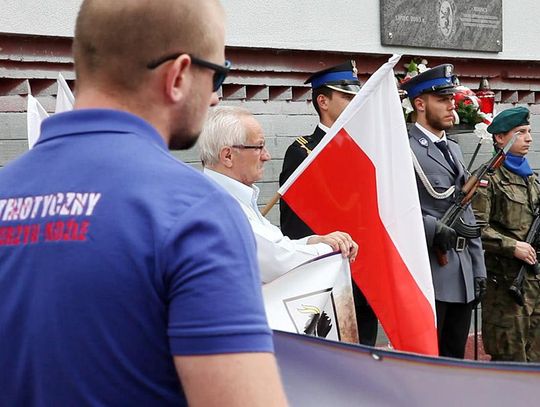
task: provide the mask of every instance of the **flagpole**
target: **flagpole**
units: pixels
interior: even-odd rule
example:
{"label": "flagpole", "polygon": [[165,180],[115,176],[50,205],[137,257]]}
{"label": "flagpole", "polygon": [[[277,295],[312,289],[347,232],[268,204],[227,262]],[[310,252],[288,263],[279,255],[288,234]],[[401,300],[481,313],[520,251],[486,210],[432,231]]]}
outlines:
{"label": "flagpole", "polygon": [[281,196],[280,194],[276,192],[276,193],[272,198],[265,206],[261,211],[261,214],[265,217],[272,208],[279,200]]}

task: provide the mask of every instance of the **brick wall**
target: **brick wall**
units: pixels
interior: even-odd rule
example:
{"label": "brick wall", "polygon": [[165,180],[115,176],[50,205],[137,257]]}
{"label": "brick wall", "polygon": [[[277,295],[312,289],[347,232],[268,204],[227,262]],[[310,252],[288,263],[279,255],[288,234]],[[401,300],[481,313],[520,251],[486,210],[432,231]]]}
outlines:
{"label": "brick wall", "polygon": [[[251,111],[263,126],[272,160],[266,164],[264,179],[258,184],[261,189],[259,204],[263,207],[278,190],[278,179],[285,151],[297,136],[311,134],[318,120],[310,100],[310,88],[303,83],[310,73],[342,62],[348,59],[356,59],[359,70],[359,77],[362,83],[389,57],[381,55],[326,53],[315,51],[284,51],[262,49],[228,48],[226,54],[234,63],[231,75],[227,79],[220,96],[224,105],[241,105]],[[1,46],[0,51],[0,168],[27,150],[26,131],[26,97],[29,85],[32,93],[49,112],[54,112],[56,89],[56,77],[60,71],[73,89],[74,77],[69,38],[56,38],[0,35]],[[445,62],[453,62],[462,82],[474,90],[483,76],[488,77],[495,93],[499,111],[520,102],[530,108],[533,114],[533,132],[538,140],[530,154],[531,165],[536,169],[540,169],[540,73],[540,62],[520,62],[430,58],[430,67]],[[463,134],[457,137],[465,153],[465,158],[468,163],[477,142],[476,136]],[[199,168],[198,152],[196,148],[190,151],[174,153],[177,157]],[[491,153],[491,147],[488,143],[483,145],[474,167],[487,160]],[[278,225],[279,211],[276,205],[269,214],[270,221]],[[405,56],[401,60],[408,61],[411,57]]]}
{"label": "brick wall", "polygon": [[[257,184],[261,191],[259,199],[259,207],[263,206],[274,196],[278,189],[278,179],[281,171],[284,155],[287,148],[299,135],[307,135],[312,133],[315,126],[318,122],[318,118],[310,102],[305,100],[284,102],[280,101],[234,101],[224,100],[222,105],[239,105],[251,111],[262,126],[265,133],[266,143],[272,158],[265,166],[263,179]],[[173,152],[174,155],[198,168],[201,168],[199,161],[198,148],[196,147],[190,151],[180,152]],[[278,205],[275,205],[266,217],[273,223],[279,226],[279,214]]]}

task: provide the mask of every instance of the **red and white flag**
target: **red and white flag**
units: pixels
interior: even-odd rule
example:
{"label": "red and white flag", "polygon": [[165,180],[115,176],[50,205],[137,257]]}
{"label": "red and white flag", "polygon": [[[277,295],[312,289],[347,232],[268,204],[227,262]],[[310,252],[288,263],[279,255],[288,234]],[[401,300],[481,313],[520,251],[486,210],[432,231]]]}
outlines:
{"label": "red and white flag", "polygon": [[325,234],[337,230],[347,231],[359,245],[359,254],[352,266],[353,278],[367,298],[382,324],[394,348],[398,350],[434,355],[438,354],[434,293],[419,201],[405,123],[393,72],[393,68],[401,56],[395,55],[372,75],[319,144],[279,190],[282,197],[297,214],[318,234]]}

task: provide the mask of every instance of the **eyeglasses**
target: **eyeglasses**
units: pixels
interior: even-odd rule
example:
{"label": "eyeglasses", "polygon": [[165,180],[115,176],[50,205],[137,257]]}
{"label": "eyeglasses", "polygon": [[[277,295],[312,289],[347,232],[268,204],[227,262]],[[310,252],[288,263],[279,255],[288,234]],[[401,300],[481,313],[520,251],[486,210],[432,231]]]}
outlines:
{"label": "eyeglasses", "polygon": [[260,155],[264,149],[264,151],[267,151],[265,144],[264,143],[260,145],[246,145],[242,144],[238,145],[233,145],[230,147],[236,148],[250,150],[256,150]]}
{"label": "eyeglasses", "polygon": [[[193,64],[210,69],[214,71],[213,80],[213,91],[216,92],[220,88],[228,74],[232,65],[230,61],[228,60],[225,61],[224,65],[218,65],[202,59],[197,58],[188,53],[185,54],[191,57]],[[179,52],[176,53],[172,54],[162,57],[147,64],[147,68],[152,70],[156,68],[162,64],[168,61],[173,60],[185,53]]]}

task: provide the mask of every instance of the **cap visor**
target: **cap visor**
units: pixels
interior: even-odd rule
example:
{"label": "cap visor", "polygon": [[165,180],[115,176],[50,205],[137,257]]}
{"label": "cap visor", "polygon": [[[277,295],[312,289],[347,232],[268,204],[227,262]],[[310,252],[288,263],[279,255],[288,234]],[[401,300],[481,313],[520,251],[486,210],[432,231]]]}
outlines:
{"label": "cap visor", "polygon": [[349,94],[353,94],[354,95],[358,93],[360,91],[361,87],[360,85],[325,85],[326,87],[331,89],[337,91]]}
{"label": "cap visor", "polygon": [[443,88],[439,89],[436,89],[431,92],[432,93],[439,95],[447,95],[454,94],[457,92],[457,88],[454,86],[451,86]]}

